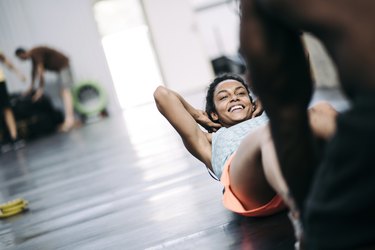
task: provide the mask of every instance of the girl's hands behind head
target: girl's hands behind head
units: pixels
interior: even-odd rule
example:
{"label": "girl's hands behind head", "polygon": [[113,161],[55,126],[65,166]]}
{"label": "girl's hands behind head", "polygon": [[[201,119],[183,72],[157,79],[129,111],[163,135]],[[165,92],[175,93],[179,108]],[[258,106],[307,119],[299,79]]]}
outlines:
{"label": "girl's hands behind head", "polygon": [[220,128],[221,128],[221,124],[211,121],[206,112],[202,110],[197,110],[197,116],[195,117],[194,118],[197,123],[203,127],[210,133],[215,132]]}

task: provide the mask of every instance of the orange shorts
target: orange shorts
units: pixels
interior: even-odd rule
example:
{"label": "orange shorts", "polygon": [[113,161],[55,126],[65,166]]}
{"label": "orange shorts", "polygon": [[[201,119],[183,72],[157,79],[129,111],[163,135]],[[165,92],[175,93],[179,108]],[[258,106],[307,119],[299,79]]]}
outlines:
{"label": "orange shorts", "polygon": [[277,195],[266,204],[262,206],[250,210],[246,210],[241,203],[233,193],[231,189],[230,184],[229,170],[231,162],[235,154],[232,154],[225,164],[222,175],[220,181],[224,186],[223,199],[223,203],[226,208],[236,213],[246,216],[252,217],[272,215],[278,212],[286,209],[286,206],[279,195]]}

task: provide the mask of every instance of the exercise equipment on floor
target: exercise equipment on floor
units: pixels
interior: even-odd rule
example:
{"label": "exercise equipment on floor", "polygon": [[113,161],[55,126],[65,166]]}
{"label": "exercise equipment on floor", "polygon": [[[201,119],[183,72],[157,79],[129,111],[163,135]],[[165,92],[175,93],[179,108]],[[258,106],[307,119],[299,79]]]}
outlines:
{"label": "exercise equipment on floor", "polygon": [[80,115],[83,121],[91,120],[100,117],[104,117],[108,116],[106,108],[107,102],[107,98],[106,94],[104,90],[100,84],[94,81],[83,81],[74,85],[72,91],[74,106],[76,110]]}

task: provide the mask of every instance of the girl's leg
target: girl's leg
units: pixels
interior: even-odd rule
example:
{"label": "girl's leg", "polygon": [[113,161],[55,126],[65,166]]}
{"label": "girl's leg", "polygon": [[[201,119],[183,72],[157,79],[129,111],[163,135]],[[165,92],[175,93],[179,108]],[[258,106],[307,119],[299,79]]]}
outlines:
{"label": "girl's leg", "polygon": [[279,193],[289,206],[288,188],[281,172],[270,132],[269,126],[263,126],[246,136],[241,143],[231,164],[230,171],[231,187],[233,192],[248,210],[249,209],[258,207],[267,203],[278,193]]}
{"label": "girl's leg", "polygon": [[287,185],[283,177],[277,157],[269,126],[266,126],[264,130],[260,147],[261,147],[261,155],[263,167],[265,174],[267,180],[276,192],[281,195],[284,201],[290,207],[294,204],[290,201],[290,197]]}
{"label": "girl's leg", "polygon": [[316,137],[322,139],[326,141],[332,137],[336,130],[336,120],[338,113],[331,105],[327,102],[322,101],[317,103],[309,109],[308,113],[310,125],[313,133]]}
{"label": "girl's leg", "polygon": [[[230,174],[231,187],[232,191],[241,202],[246,209],[254,209],[266,204],[276,195],[273,185],[268,182],[268,178],[266,176],[267,170],[265,172],[262,154],[262,144],[267,138],[271,139],[268,131],[268,127],[264,126],[255,130],[243,139],[232,161],[229,172]],[[277,178],[274,179],[270,181],[275,181]]]}

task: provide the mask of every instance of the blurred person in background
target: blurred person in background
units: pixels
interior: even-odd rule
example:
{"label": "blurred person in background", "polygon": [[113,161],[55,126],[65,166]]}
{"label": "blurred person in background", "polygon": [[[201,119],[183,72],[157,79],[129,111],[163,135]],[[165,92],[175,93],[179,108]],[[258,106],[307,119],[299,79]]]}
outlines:
{"label": "blurred person in background", "polygon": [[23,147],[25,144],[23,140],[18,137],[18,134],[16,122],[10,103],[9,96],[6,83],[5,75],[3,70],[1,66],[4,65],[11,71],[15,73],[15,74],[21,81],[25,82],[26,80],[25,76],[18,70],[4,54],[0,50],[0,63],[1,61],[0,67],[0,107],[3,113],[5,124],[9,132],[11,145],[4,143],[4,133],[3,135],[1,149],[2,152],[8,152],[12,147],[16,150]]}
{"label": "blurred person in background", "polygon": [[[56,73],[58,78],[57,83],[60,87],[61,95],[64,107],[64,121],[59,130],[62,132],[66,132],[71,130],[75,124],[74,109],[72,95],[70,90],[73,84],[73,79],[69,59],[66,55],[54,49],[44,46],[40,46],[27,50],[21,47],[16,49],[15,53],[18,58],[22,60],[32,60],[31,85],[26,94],[33,94],[33,101],[37,101],[44,93],[44,84],[45,86],[44,74],[46,70]],[[38,79],[39,84],[34,93],[35,83]]]}

